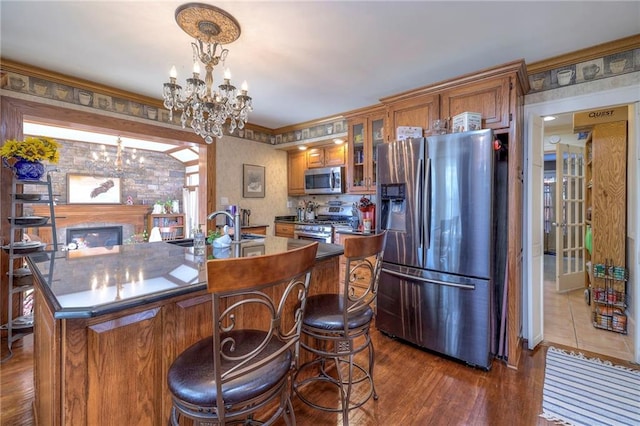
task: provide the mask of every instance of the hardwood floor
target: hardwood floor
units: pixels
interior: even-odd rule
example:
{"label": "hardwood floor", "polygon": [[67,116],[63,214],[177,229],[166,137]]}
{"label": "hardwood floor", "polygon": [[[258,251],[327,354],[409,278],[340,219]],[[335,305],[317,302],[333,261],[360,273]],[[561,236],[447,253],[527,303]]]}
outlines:
{"label": "hardwood floor", "polygon": [[[541,345],[534,351],[524,350],[518,370],[509,369],[502,361],[495,360],[489,372],[468,367],[460,363],[397,341],[386,336],[374,329],[372,333],[376,352],[375,382],[380,397],[378,401],[369,400],[362,408],[350,411],[349,419],[352,426],[393,425],[547,425],[552,424],[539,417],[541,410],[546,344]],[[586,306],[581,295],[553,295],[558,303],[552,301],[545,285],[545,342],[568,349],[578,349],[586,355],[608,359],[618,364],[638,367],[620,360],[629,360],[627,353],[629,337],[593,328],[581,315]],[[14,356],[0,366],[0,425],[27,426],[35,424],[32,408],[34,395],[33,382],[33,335],[14,345]],[[341,415],[316,411],[294,398],[294,407],[298,425],[342,425]],[[337,405],[337,395],[334,389],[313,390],[321,400]],[[6,341],[2,341],[0,355],[3,359],[6,354]],[[553,310],[559,318],[552,318]],[[586,326],[577,321],[586,321]]]}
{"label": "hardwood floor", "polygon": [[[544,425],[551,424],[537,416],[541,411],[542,391],[546,347],[541,347],[532,352],[524,350],[519,370],[508,369],[502,361],[495,360],[489,372],[468,367],[459,363],[393,340],[373,329],[373,336],[376,353],[375,380],[379,397],[378,401],[369,400],[362,408],[350,412],[351,425],[528,425]],[[0,425],[25,426],[34,424],[32,409],[33,391],[33,377],[32,366],[33,340],[30,336],[25,338],[22,347],[14,347],[14,354],[11,359],[0,366]],[[310,408],[294,397],[294,407],[298,425],[341,425],[341,415],[321,412]],[[318,396],[326,401],[337,401],[335,391],[318,391]]]}
{"label": "hardwood floor", "polygon": [[[539,417],[541,411],[546,345],[541,345],[533,351],[524,350],[518,370],[510,369],[501,360],[494,360],[492,369],[488,372],[468,367],[460,363],[397,341],[373,329],[372,334],[376,352],[375,381],[379,397],[377,401],[370,400],[362,408],[350,411],[349,420],[351,426],[390,425],[489,425],[493,426],[510,425],[548,425],[553,424]],[[34,394],[33,385],[33,336],[27,336],[19,347],[14,346],[14,356],[0,366],[0,425],[25,426],[35,425],[32,407]],[[294,397],[293,403],[298,425],[342,425],[341,414],[318,412]],[[336,391],[332,389],[314,389],[314,394],[323,402],[337,405]],[[586,356],[595,356],[628,366],[633,365],[615,358],[581,350]],[[2,357],[6,356],[6,342],[2,341]],[[553,345],[572,350],[576,347],[559,345]],[[277,426],[285,425],[283,420]]]}

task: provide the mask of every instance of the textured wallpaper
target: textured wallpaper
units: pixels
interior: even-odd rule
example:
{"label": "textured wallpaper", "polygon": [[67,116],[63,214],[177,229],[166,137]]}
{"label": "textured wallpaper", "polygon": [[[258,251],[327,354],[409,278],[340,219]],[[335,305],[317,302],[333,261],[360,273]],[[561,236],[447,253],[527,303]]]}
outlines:
{"label": "textured wallpaper", "polygon": [[[216,190],[217,196],[216,205],[218,210],[225,208],[220,200],[226,197],[230,204],[237,204],[241,208],[251,209],[250,223],[258,225],[268,225],[267,234],[273,236],[273,223],[275,215],[285,215],[290,213],[287,207],[287,152],[280,150],[276,150],[273,146],[258,142],[249,141],[230,136],[225,136],[217,142],[216,157],[217,170],[216,175]],[[243,164],[265,166],[265,198],[243,198],[242,194],[243,170]],[[218,223],[224,222],[220,216]]]}

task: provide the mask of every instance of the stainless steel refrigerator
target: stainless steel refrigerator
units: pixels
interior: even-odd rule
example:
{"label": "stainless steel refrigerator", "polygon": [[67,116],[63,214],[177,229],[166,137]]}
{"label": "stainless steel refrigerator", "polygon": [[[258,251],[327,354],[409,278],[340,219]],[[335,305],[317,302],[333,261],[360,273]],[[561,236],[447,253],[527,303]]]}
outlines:
{"label": "stainless steel refrigerator", "polygon": [[384,333],[482,368],[489,369],[495,348],[494,275],[493,261],[495,224],[493,215],[494,151],[492,130],[468,132],[434,136],[423,139],[411,139],[381,145],[377,147],[378,169],[377,201],[380,205],[376,220],[379,229],[386,229],[388,233],[378,293],[376,325]]}

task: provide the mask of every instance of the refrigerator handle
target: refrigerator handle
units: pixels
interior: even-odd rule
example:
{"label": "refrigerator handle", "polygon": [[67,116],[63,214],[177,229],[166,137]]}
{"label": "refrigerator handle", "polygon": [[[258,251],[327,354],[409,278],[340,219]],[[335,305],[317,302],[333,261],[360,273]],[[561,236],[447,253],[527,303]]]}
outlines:
{"label": "refrigerator handle", "polygon": [[382,268],[382,272],[401,278],[403,278],[410,281],[414,281],[435,284],[449,287],[453,287],[466,290],[475,290],[475,285],[469,284],[465,284],[448,282],[439,280],[432,279],[428,279],[413,275],[407,274],[393,270]]}
{"label": "refrigerator handle", "polygon": [[417,232],[417,258],[419,267],[424,267],[424,236],[423,227],[424,221],[423,217],[424,181],[423,177],[424,159],[420,157],[418,164],[417,177],[418,175],[418,182],[415,186],[415,195],[414,200],[417,200],[415,207],[415,213],[414,228]]}
{"label": "refrigerator handle", "polygon": [[428,157],[427,162],[425,176],[425,191],[423,197],[423,208],[425,217],[424,234],[424,244],[427,250],[430,248],[430,240],[431,218],[431,212],[430,208],[431,200],[431,159]]}

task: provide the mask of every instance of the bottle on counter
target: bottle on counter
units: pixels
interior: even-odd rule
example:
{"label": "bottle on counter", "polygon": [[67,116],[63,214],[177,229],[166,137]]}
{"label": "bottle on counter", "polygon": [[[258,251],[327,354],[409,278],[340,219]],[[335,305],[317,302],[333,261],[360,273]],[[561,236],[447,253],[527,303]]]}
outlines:
{"label": "bottle on counter", "polygon": [[194,230],[193,235],[194,254],[197,256],[201,256],[205,254],[206,243],[205,240],[205,235],[202,229],[202,225],[199,224],[198,228]]}

